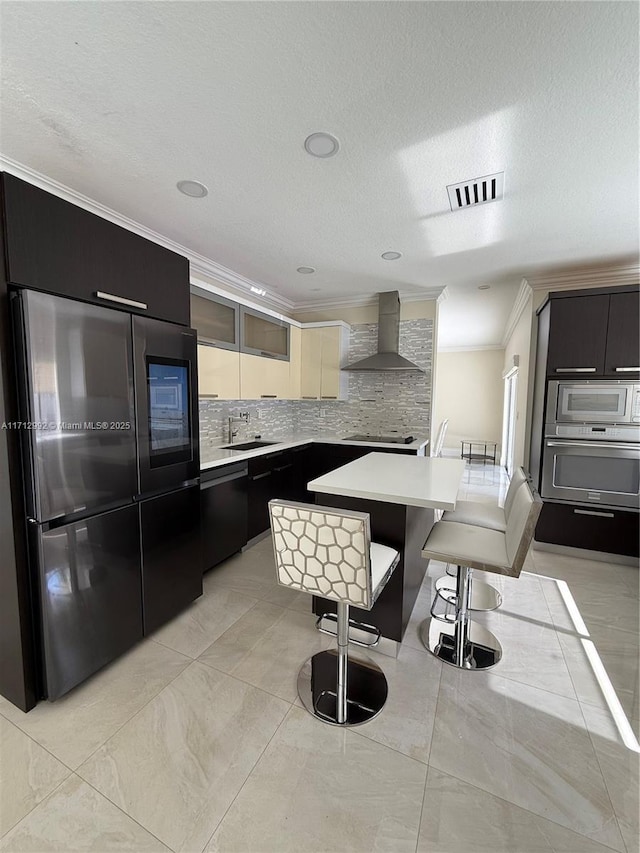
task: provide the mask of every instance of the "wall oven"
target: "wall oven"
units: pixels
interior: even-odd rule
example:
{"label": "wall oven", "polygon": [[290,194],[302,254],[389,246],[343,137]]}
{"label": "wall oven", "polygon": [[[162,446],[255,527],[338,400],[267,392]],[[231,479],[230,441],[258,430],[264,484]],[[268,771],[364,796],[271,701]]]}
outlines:
{"label": "wall oven", "polygon": [[545,434],[543,452],[541,495],[548,500],[637,510],[640,505],[640,385],[611,380],[570,382],[552,381],[548,386]]}
{"label": "wall oven", "polygon": [[573,440],[567,438],[547,437],[544,444],[542,487],[542,497],[554,500],[622,508],[637,509],[640,501],[640,442]]}
{"label": "wall oven", "polygon": [[627,383],[615,380],[588,380],[575,382],[549,381],[547,400],[547,423],[575,423],[640,424],[640,384]]}

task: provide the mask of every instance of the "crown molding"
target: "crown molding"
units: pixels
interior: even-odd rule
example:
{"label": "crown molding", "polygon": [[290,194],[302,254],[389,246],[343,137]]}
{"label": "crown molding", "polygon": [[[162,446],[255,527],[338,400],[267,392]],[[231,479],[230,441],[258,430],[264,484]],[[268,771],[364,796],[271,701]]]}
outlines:
{"label": "crown molding", "polygon": [[[296,314],[310,313],[322,310],[328,310],[357,307],[378,306],[377,291],[376,293],[345,297],[320,299],[294,304],[294,310]],[[446,288],[431,288],[418,293],[413,291],[407,293],[400,291],[399,296],[401,303],[407,303],[434,300],[439,301]]]}
{"label": "crown molding", "polygon": [[453,346],[437,347],[437,353],[477,352],[478,351],[492,351],[503,350],[505,347],[501,344],[496,344],[492,345],[466,346]]}
{"label": "crown molding", "polygon": [[[195,286],[209,285],[213,292],[235,297],[258,308],[267,308],[274,312],[304,313],[337,308],[358,307],[377,304],[377,293],[341,298],[333,298],[302,302],[295,302],[283,296],[273,293],[268,284],[242,275],[203,255],[163,235],[103,204],[11,158],[0,153],[0,168],[46,191],[187,258],[190,265],[190,281]],[[414,291],[400,294],[401,303],[431,300],[441,301],[447,298],[446,287],[426,289],[418,293]],[[255,295],[251,291],[252,287],[267,290],[264,296]]]}
{"label": "crown molding", "polygon": [[626,262],[594,265],[530,274],[526,280],[533,291],[548,290],[556,291],[605,286],[620,286],[640,283],[640,265],[635,262]]}
{"label": "crown molding", "polygon": [[[39,172],[0,153],[0,168],[52,194],[76,205],[168,249],[186,257],[190,264],[190,278],[197,276],[213,279],[215,283],[222,284],[229,293],[244,299],[249,298],[257,306],[264,306],[277,310],[293,311],[294,303],[284,297],[270,292],[268,284],[248,278],[164,236],[142,224]],[[251,286],[268,291],[264,297],[258,297],[251,293]]]}
{"label": "crown molding", "polygon": [[509,340],[523,312],[532,298],[533,291],[527,279],[523,278],[509,316],[507,320],[502,338],[502,347],[504,348]]}

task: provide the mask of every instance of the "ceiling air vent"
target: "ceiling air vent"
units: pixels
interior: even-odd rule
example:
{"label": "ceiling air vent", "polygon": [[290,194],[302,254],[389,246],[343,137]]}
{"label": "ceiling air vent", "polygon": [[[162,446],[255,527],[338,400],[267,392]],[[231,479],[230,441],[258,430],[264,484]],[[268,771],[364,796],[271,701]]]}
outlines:
{"label": "ceiling air vent", "polygon": [[452,211],[495,201],[502,199],[504,191],[504,172],[492,174],[460,183],[446,186]]}

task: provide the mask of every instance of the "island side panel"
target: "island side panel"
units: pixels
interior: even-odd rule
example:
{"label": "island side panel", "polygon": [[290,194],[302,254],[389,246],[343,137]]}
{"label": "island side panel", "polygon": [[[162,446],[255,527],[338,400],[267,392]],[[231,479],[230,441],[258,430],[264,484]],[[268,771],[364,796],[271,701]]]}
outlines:
{"label": "island side panel", "polygon": [[[315,504],[370,513],[372,540],[400,551],[400,561],[388,583],[370,612],[354,607],[350,608],[351,618],[376,626],[386,638],[401,642],[407,624],[428,564],[419,554],[433,522],[433,510],[350,497],[317,493]],[[321,597],[313,596],[313,612],[317,615],[336,611],[336,603]],[[419,532],[422,524],[424,536]]]}
{"label": "island side panel", "polygon": [[430,561],[422,557],[421,552],[435,522],[435,509],[409,506],[406,509],[405,543],[404,550],[404,573],[403,596],[402,631],[403,636],[409,621]]}

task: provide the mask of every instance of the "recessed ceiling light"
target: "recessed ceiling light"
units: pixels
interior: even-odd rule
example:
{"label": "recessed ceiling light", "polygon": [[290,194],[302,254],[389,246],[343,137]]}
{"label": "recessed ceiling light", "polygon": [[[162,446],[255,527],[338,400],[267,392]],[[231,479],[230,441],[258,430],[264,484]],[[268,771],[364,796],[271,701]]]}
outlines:
{"label": "recessed ceiling light", "polygon": [[337,138],[330,134],[325,132],[318,132],[312,134],[305,139],[304,145],[305,149],[310,155],[321,158],[327,158],[336,154],[339,149],[339,142]]}
{"label": "recessed ceiling light", "polygon": [[177,182],[176,186],[180,192],[190,197],[196,198],[200,198],[204,197],[208,194],[208,190],[206,186],[200,182],[192,180],[182,180]]}
{"label": "recessed ceiling light", "polygon": [[394,260],[398,259],[402,257],[401,253],[393,251],[385,252],[381,255],[381,259],[390,260]]}
{"label": "recessed ceiling light", "polygon": [[315,272],[315,268],[310,267],[306,266],[302,266],[297,268],[297,272],[301,273],[302,274],[311,274]]}
{"label": "recessed ceiling light", "polygon": [[486,290],[490,289],[490,285],[486,284],[482,284],[484,285],[479,285],[478,288],[480,290]]}

